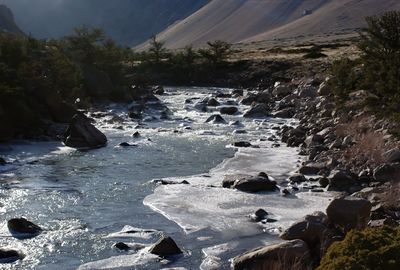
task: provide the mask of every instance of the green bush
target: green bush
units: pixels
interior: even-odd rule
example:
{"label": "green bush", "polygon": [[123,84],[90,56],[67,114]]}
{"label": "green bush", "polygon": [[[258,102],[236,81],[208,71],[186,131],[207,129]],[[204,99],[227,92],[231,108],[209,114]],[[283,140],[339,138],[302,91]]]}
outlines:
{"label": "green bush", "polygon": [[352,91],[356,90],[359,85],[359,78],[355,70],[357,66],[357,62],[351,60],[347,58],[342,59],[334,61],[331,67],[331,72],[332,77],[329,83],[332,89],[332,91],[337,101],[340,103],[347,100],[348,96]]}
{"label": "green bush", "polygon": [[353,231],[349,232],[343,241],[334,243],[329,249],[325,256],[322,258],[321,263],[317,270],[365,270],[369,269],[374,270],[396,270],[400,269],[400,227],[395,228],[385,227],[379,228],[369,228],[363,231]]}

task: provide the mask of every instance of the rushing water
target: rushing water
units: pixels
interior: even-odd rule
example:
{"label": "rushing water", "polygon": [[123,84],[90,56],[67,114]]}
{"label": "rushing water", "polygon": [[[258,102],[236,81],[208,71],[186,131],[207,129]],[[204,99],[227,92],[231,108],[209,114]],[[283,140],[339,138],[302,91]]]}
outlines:
{"label": "rushing water", "polygon": [[[328,201],[327,197],[304,192],[290,198],[285,198],[276,193],[254,194],[219,188],[224,175],[239,173],[253,174],[264,171],[280,182],[284,181],[289,173],[294,171],[300,160],[295,149],[274,146],[266,139],[275,133],[273,127],[293,122],[276,119],[244,120],[241,115],[223,117],[228,121],[240,120],[244,126],[218,125],[203,123],[213,112],[199,112],[193,109],[193,104],[184,104],[187,98],[204,98],[217,89],[190,88],[169,88],[165,96],[161,97],[174,114],[170,120],[146,122],[146,125],[138,127],[118,105],[110,106],[109,111],[124,117],[123,130],[115,128],[122,124],[108,124],[110,117],[101,119],[97,124],[110,140],[107,147],[85,152],[73,150],[54,142],[18,142],[0,146],[0,154],[14,161],[0,175],[0,209],[2,216],[0,227],[0,246],[21,250],[26,256],[22,261],[1,265],[2,269],[117,269],[158,269],[172,267],[185,267],[189,269],[229,269],[229,259],[245,250],[259,245],[279,241],[276,235],[281,229],[306,213],[324,208]],[[184,255],[169,261],[148,254],[147,248],[122,252],[113,248],[113,244],[120,241],[134,245],[147,247],[158,239],[161,232],[172,236],[185,251]],[[13,239],[7,229],[6,220],[22,216],[44,227],[45,232],[36,238],[24,240]],[[263,225],[249,222],[247,215],[261,207],[272,213],[279,222]],[[227,146],[237,140],[248,140],[260,147],[237,150]],[[175,185],[157,186],[149,180],[167,178],[172,181],[188,181],[191,185]],[[124,233],[124,231],[141,230],[133,228],[153,229],[157,232]],[[135,147],[117,147],[119,143],[125,141],[136,143]],[[130,135],[137,130],[142,136],[136,139]],[[246,134],[233,133],[235,129],[247,130]],[[248,108],[238,105],[241,112]],[[230,99],[218,99],[223,102]]]}

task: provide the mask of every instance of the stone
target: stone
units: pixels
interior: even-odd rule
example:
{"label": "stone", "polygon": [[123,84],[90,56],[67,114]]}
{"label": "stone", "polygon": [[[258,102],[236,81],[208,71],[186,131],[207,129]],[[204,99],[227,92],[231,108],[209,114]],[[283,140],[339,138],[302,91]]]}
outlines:
{"label": "stone", "polygon": [[213,107],[220,106],[220,102],[219,102],[214,98],[210,98],[207,103],[207,106]]}
{"label": "stone", "polygon": [[35,224],[29,221],[24,218],[13,218],[15,219],[11,219],[7,222],[7,226],[11,234],[16,238],[21,239],[32,238],[38,236],[43,231],[42,228]]}
{"label": "stone", "polygon": [[248,148],[246,147],[250,147],[253,145],[249,142],[245,141],[238,141],[240,142],[235,142],[234,141],[233,146],[238,147],[243,147]]}
{"label": "stone", "polygon": [[222,187],[236,189],[241,191],[253,193],[253,192],[270,191],[275,191],[279,190],[278,186],[277,186],[275,181],[269,180],[268,176],[260,175],[256,176],[246,175],[230,175],[225,177],[222,183]]}
{"label": "stone", "polygon": [[294,116],[295,112],[293,108],[285,108],[287,109],[283,109],[275,112],[271,114],[273,117],[282,118],[292,118]]}
{"label": "stone", "polygon": [[396,181],[400,180],[400,163],[395,163],[391,164],[385,164],[381,165],[374,169],[373,173],[373,177],[376,181],[381,182],[385,182]]}
{"label": "stone", "polygon": [[305,142],[307,146],[308,147],[309,147],[322,144],[324,141],[324,137],[320,135],[316,134],[315,135],[311,135],[306,138]]}
{"label": "stone", "polygon": [[119,242],[115,244],[114,247],[120,250],[127,251],[131,248],[126,244],[122,242]]}
{"label": "stone", "polygon": [[269,215],[268,212],[263,209],[258,209],[254,214],[250,215],[250,219],[254,222],[260,222],[262,220],[267,219],[268,215]]}
{"label": "stone", "polygon": [[289,177],[289,181],[293,183],[302,183],[307,181],[307,178],[302,174],[295,174]]}
{"label": "stone", "polygon": [[256,105],[251,107],[248,111],[245,112],[244,117],[247,118],[267,117],[270,116],[267,106],[263,104],[256,104]]}
{"label": "stone", "polygon": [[239,111],[237,107],[231,106],[229,107],[221,107],[220,109],[220,113],[222,114],[233,115],[237,113]]}
{"label": "stone", "polygon": [[206,120],[206,123],[221,124],[227,124],[227,123],[223,117],[220,115],[216,114],[211,116]]}
{"label": "stone", "polygon": [[400,149],[398,148],[394,148],[384,153],[384,156],[387,162],[392,163],[400,162]]}
{"label": "stone", "polygon": [[286,240],[291,240],[300,239],[304,241],[311,247],[312,247],[318,244],[320,245],[324,240],[327,229],[327,222],[328,218],[327,215],[322,212],[317,212],[306,216],[301,220],[295,223],[285,230],[280,236],[281,239]]}
{"label": "stone", "polygon": [[322,177],[318,179],[319,184],[324,188],[326,188],[329,184],[329,179],[325,177]]}
{"label": "stone", "polygon": [[7,164],[7,161],[3,158],[0,157],[0,166],[3,166]]}
{"label": "stone", "polygon": [[133,136],[131,137],[137,138],[141,137],[141,134],[137,131],[131,135]]}
{"label": "stone", "polygon": [[65,138],[64,143],[67,146],[74,148],[97,148],[105,146],[107,143],[107,139],[105,135],[94,126],[90,123],[88,118],[82,114],[76,114],[73,118],[65,134]]}
{"label": "stone", "polygon": [[326,212],[329,219],[331,223],[347,232],[352,229],[364,229],[367,225],[370,219],[372,205],[369,201],[364,199],[352,197],[344,197],[340,198],[337,198],[332,201],[327,208]]}
{"label": "stone", "polygon": [[282,98],[292,93],[293,92],[292,88],[288,85],[279,84],[273,89],[272,94],[276,97]]}
{"label": "stone", "polygon": [[339,190],[339,191],[347,189],[355,183],[354,179],[350,173],[346,171],[342,170],[336,170],[332,171],[328,178],[329,180],[329,186],[331,190]]}
{"label": "stone", "polygon": [[327,96],[333,94],[332,89],[329,83],[329,78],[326,78],[328,79],[324,82],[320,84],[318,91],[317,91],[320,96]]}
{"label": "stone", "polygon": [[195,109],[198,111],[203,112],[207,112],[207,103],[203,101],[198,101],[200,102],[196,102],[193,107]]}
{"label": "stone", "polygon": [[168,236],[163,236],[150,248],[149,252],[151,253],[162,257],[167,256],[171,256],[181,254],[183,253],[172,238]]}
{"label": "stone", "polygon": [[0,249],[0,263],[12,263],[19,260],[22,260],[24,257],[21,253],[15,250],[9,249]]}
{"label": "stone", "polygon": [[265,270],[288,269],[292,269],[293,265],[296,265],[296,269],[307,269],[311,262],[310,252],[308,246],[304,241],[298,239],[294,240],[259,248],[247,252],[234,258],[232,264],[234,270]]}
{"label": "stone", "polygon": [[161,86],[155,86],[153,89],[153,93],[156,95],[163,95],[165,92],[164,88]]}
{"label": "stone", "polygon": [[320,168],[312,166],[309,166],[305,165],[307,166],[303,166],[299,169],[299,173],[301,174],[308,175],[315,175],[319,173],[320,169]]}
{"label": "stone", "polygon": [[244,92],[243,89],[236,89],[232,91],[231,94],[232,95],[234,95],[243,96]]}

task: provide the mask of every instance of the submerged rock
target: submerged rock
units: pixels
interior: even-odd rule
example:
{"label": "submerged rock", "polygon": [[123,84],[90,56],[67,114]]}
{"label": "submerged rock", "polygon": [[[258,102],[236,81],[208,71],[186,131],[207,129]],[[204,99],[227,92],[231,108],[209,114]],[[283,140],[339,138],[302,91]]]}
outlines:
{"label": "submerged rock", "polygon": [[88,118],[82,114],[76,114],[73,118],[65,134],[65,138],[64,143],[67,146],[75,148],[96,148],[105,146],[107,143],[107,139],[105,135],[94,126],[90,122]]}
{"label": "submerged rock", "polygon": [[218,106],[220,105],[220,101],[219,103],[215,98],[210,98],[207,103],[207,106],[214,107]]}
{"label": "submerged rock", "polygon": [[293,265],[296,265],[296,269],[307,269],[311,262],[310,252],[306,243],[301,240],[294,240],[259,248],[253,250],[238,256],[233,259],[233,270],[265,270],[288,269],[292,269]]}
{"label": "submerged rock", "polygon": [[39,235],[43,231],[42,228],[35,224],[29,221],[24,218],[16,218],[9,220],[7,223],[8,228],[11,234],[16,238],[23,239],[28,238],[32,238]]}
{"label": "submerged rock", "polygon": [[5,159],[0,157],[0,166],[8,164],[7,163]]}
{"label": "submerged rock", "polygon": [[24,257],[22,254],[15,250],[7,249],[0,249],[0,263],[10,263],[14,262],[18,260],[22,260]]}
{"label": "submerged rock", "polygon": [[255,213],[250,215],[250,219],[254,222],[259,222],[268,218],[269,213],[263,209],[258,209]]}
{"label": "submerged rock", "polygon": [[160,256],[169,256],[181,254],[183,253],[172,238],[168,236],[163,236],[149,249],[150,253]]}
{"label": "submerged rock", "polygon": [[209,117],[206,121],[206,123],[221,124],[226,124],[227,122],[223,119],[221,115],[215,114],[217,115],[213,115]]}

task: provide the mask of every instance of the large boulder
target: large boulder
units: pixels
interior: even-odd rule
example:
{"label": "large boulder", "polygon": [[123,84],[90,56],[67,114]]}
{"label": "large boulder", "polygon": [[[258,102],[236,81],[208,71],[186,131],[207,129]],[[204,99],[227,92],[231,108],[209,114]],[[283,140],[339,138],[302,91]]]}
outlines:
{"label": "large boulder", "polygon": [[107,143],[107,139],[105,135],[94,126],[90,122],[88,118],[82,114],[76,114],[73,118],[65,134],[65,138],[64,143],[67,146],[75,148],[96,148],[105,146]]}
{"label": "large boulder", "polygon": [[261,104],[256,104],[256,105],[251,107],[248,111],[245,112],[244,117],[249,118],[263,117],[267,117],[270,116],[267,105]]}
{"label": "large boulder", "polygon": [[265,173],[261,173],[257,176],[245,175],[235,175],[225,176],[222,185],[222,187],[235,189],[246,192],[250,192],[273,191],[279,190],[279,189],[275,181],[271,181]]}
{"label": "large boulder", "polygon": [[163,236],[150,248],[149,252],[156,255],[164,257],[165,256],[171,256],[175,255],[182,254],[182,253],[181,249],[180,249],[172,238],[168,236]]}
{"label": "large boulder", "polygon": [[384,153],[384,156],[387,162],[391,163],[400,162],[400,149],[398,148],[394,148]]}
{"label": "large boulder", "polygon": [[312,135],[311,135],[306,138],[305,142],[308,147],[309,147],[322,144],[324,141],[324,137],[320,135],[316,134]]}
{"label": "large boulder", "polygon": [[273,117],[282,118],[292,118],[294,116],[295,112],[296,111],[292,108],[286,108],[281,110],[280,110],[273,113],[272,114]]}
{"label": "large boulder", "polygon": [[219,102],[214,98],[210,98],[207,102],[207,106],[216,107],[216,106],[220,106],[220,102]]}
{"label": "large boulder", "polygon": [[326,212],[331,223],[340,228],[346,232],[352,229],[362,229],[366,227],[369,221],[372,207],[371,203],[367,200],[359,198],[351,197],[343,197],[341,198],[337,198],[332,201],[327,208]]}
{"label": "large boulder", "polygon": [[374,170],[373,175],[374,179],[379,182],[385,182],[396,181],[400,180],[400,163],[394,163],[392,164],[384,164],[379,166]]}
{"label": "large boulder", "polygon": [[39,235],[43,231],[42,228],[35,224],[29,221],[24,218],[13,218],[15,219],[11,219],[7,222],[7,226],[11,234],[16,238],[23,239],[27,238],[31,238]]}
{"label": "large boulder", "polygon": [[333,170],[328,178],[329,180],[329,186],[330,190],[334,190],[343,191],[349,188],[353,185],[354,185],[355,181],[354,177],[352,176],[350,172],[343,170]]}
{"label": "large boulder", "polygon": [[297,269],[307,269],[311,263],[310,251],[306,243],[301,240],[293,240],[265,247],[258,248],[238,256],[233,259],[233,270],[265,270],[288,269],[292,269],[295,264]]}

